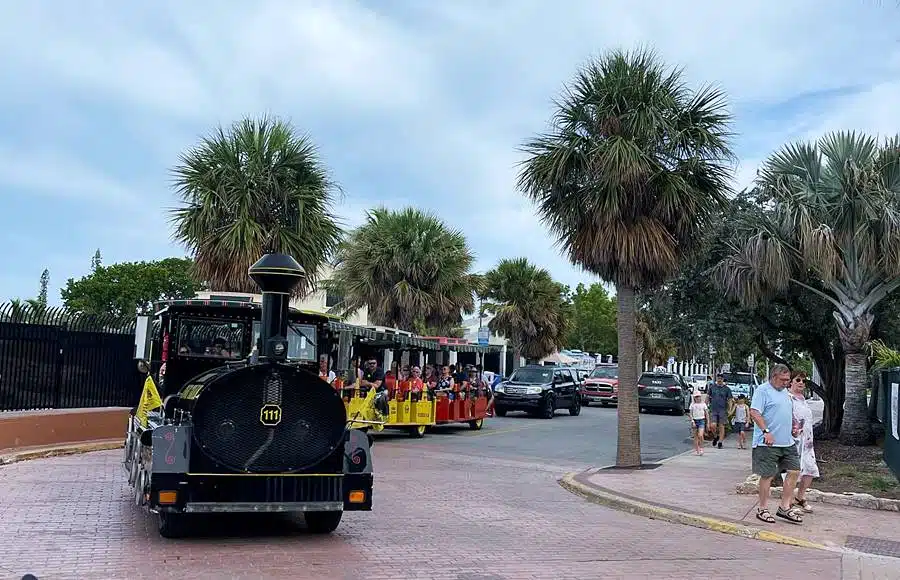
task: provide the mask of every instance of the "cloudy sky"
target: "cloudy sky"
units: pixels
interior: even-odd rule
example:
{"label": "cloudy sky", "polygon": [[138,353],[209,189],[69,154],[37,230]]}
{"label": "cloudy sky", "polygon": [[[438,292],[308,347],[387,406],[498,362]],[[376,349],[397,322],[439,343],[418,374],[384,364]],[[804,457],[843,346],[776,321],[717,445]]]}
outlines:
{"label": "cloudy sky", "polygon": [[380,203],[396,208],[411,204],[430,209],[466,232],[483,271],[502,257],[524,255],[546,267],[565,284],[593,280],[561,258],[515,186],[517,145],[545,127],[552,110],[551,100],[585,60],[607,49],[651,45],[670,63],[681,65],[691,83],[718,82],[731,96],[736,120],[737,182],[747,184],[760,160],[786,140],[809,137],[840,128],[885,133],[900,132],[900,7],[892,0],[665,1],[411,0],[157,1],[137,2],[34,0],[0,5],[0,216],[0,299],[34,297],[42,269],[51,270],[50,300],[57,303],[64,280],[86,274],[95,248],[101,248],[106,263],[184,255],[171,241],[165,210],[175,205],[170,172],[180,153],[218,125],[228,125],[242,116],[271,113],[283,116],[311,135],[346,195],[337,209],[348,228],[359,223],[366,209]]}

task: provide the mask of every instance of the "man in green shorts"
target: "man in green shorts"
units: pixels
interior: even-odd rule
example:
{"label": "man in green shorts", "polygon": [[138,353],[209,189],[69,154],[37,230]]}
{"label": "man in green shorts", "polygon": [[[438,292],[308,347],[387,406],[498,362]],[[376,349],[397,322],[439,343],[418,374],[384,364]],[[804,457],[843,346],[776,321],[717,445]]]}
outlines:
{"label": "man in green shorts", "polygon": [[752,444],[752,462],[753,472],[760,476],[759,487],[759,505],[756,516],[759,520],[769,523],[774,523],[774,519],[767,508],[772,479],[782,471],[786,471],[780,507],[776,511],[776,516],[796,524],[802,523],[802,513],[790,507],[799,475],[800,465],[799,456],[794,438],[795,432],[791,397],[786,388],[790,381],[790,370],[786,365],[778,364],[771,368],[769,381],[758,387],[753,396],[749,414],[755,425]]}

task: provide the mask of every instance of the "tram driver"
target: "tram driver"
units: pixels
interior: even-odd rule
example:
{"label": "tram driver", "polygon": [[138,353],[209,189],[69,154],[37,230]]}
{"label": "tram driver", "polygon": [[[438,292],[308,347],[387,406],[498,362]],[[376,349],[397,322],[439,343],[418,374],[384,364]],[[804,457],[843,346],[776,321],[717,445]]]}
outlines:
{"label": "tram driver", "polygon": [[379,369],[377,361],[373,356],[366,359],[359,383],[360,387],[360,393],[364,396],[369,393],[369,389],[374,389],[377,394],[374,402],[375,408],[384,414],[388,413],[387,391],[384,384],[385,378],[384,372]]}

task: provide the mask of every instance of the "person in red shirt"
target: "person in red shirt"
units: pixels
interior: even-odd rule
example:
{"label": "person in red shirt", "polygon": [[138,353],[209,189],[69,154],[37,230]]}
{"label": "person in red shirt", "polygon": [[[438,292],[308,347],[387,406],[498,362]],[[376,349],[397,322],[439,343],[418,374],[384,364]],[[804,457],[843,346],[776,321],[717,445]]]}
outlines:
{"label": "person in red shirt", "polygon": [[411,401],[418,401],[421,399],[421,395],[425,387],[424,382],[421,376],[421,369],[417,366],[413,366],[410,370],[410,375],[408,381],[411,394]]}

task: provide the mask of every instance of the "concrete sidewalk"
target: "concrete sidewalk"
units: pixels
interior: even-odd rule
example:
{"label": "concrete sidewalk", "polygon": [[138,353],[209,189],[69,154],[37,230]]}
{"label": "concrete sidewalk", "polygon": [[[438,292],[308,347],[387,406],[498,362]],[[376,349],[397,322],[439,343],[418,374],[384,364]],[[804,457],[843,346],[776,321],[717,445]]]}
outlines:
{"label": "concrete sidewalk", "polygon": [[[900,527],[900,513],[839,506],[817,502],[811,504],[814,512],[805,516],[803,524],[799,526],[777,518],[775,524],[767,524],[756,519],[757,495],[739,495],[735,488],[750,475],[750,450],[736,450],[734,438],[728,438],[724,449],[705,448],[703,456],[697,456],[690,452],[663,461],[653,468],[636,470],[594,469],[566,476],[561,482],[564,487],[597,503],[639,515],[766,541],[844,552],[848,577],[900,579],[900,544],[897,540]],[[768,503],[773,516],[779,500],[774,498]],[[850,569],[860,570],[860,574],[850,573]]]}

